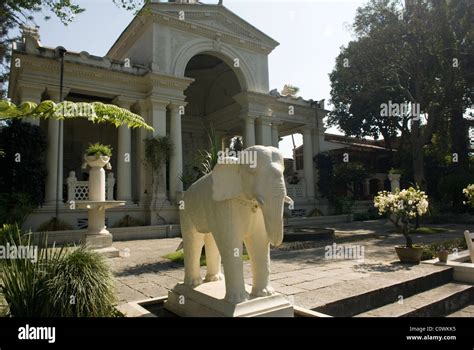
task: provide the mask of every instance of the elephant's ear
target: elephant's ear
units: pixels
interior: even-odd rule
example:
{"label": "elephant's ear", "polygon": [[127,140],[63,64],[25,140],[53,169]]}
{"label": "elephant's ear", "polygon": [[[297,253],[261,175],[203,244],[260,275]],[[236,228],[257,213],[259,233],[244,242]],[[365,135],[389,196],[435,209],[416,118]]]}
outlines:
{"label": "elephant's ear", "polygon": [[221,201],[236,198],[242,193],[242,186],[240,170],[240,164],[238,164],[237,159],[229,157],[221,159],[215,166],[212,173],[212,179],[213,183],[212,190],[212,198],[216,201]]}

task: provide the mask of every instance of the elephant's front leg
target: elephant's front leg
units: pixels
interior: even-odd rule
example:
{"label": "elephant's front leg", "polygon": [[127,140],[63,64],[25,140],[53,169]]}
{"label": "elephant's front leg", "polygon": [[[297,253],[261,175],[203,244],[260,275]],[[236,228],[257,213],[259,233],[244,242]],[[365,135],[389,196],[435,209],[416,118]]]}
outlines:
{"label": "elephant's front leg", "polygon": [[226,292],[225,299],[233,303],[238,303],[248,299],[248,294],[245,290],[242,256],[242,248],[243,248],[241,235],[233,233],[233,229],[227,230],[227,234],[219,232],[214,233],[214,237],[221,253],[221,256],[224,269],[224,276],[226,288]]}
{"label": "elephant's front leg", "polygon": [[252,269],[253,281],[252,291],[251,294],[258,297],[271,295],[274,293],[274,289],[269,284],[270,265],[269,246],[269,242],[264,230],[258,230],[249,235],[244,239],[246,247],[250,257]]}
{"label": "elephant's front leg", "polygon": [[223,275],[221,273],[221,257],[218,248],[214,239],[211,233],[205,234],[205,247],[206,257],[207,273],[205,279],[206,282],[218,281],[223,279]]}
{"label": "elephant's front leg", "polygon": [[181,222],[184,254],[185,270],[184,284],[194,287],[202,283],[202,280],[200,274],[200,258],[204,241],[204,235],[198,232],[197,231],[187,218],[182,217]]}

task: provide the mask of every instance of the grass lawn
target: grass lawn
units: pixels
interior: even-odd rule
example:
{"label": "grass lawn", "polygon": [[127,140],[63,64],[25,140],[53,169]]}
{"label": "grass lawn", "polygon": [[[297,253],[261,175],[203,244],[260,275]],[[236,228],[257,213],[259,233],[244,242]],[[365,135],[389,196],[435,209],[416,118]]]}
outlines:
{"label": "grass lawn", "polygon": [[[172,261],[173,262],[184,265],[184,254],[183,250],[179,250],[179,251],[174,252],[164,255],[163,257]],[[200,262],[200,266],[205,266],[206,264],[206,260],[205,255],[201,255]],[[249,260],[249,258],[248,254],[243,254],[243,259],[244,261]]]}
{"label": "grass lawn", "polygon": [[409,234],[427,234],[444,233],[449,231],[448,229],[435,227],[418,227],[420,228],[410,230]]}
{"label": "grass lawn", "polygon": [[[449,229],[445,228],[435,227],[431,227],[423,226],[416,229],[411,229],[408,234],[433,234],[446,233],[450,231]],[[401,233],[401,232],[395,229],[388,232],[392,233]]]}

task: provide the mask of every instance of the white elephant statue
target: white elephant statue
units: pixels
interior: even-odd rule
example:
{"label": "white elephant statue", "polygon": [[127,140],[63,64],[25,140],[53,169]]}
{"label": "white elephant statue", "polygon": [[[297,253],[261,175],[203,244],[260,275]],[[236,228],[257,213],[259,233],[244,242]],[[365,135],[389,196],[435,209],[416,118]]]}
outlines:
{"label": "white elephant statue", "polygon": [[[194,183],[185,193],[183,199],[183,208],[180,212],[180,216],[185,262],[185,275],[184,284],[194,287],[202,283],[200,272],[200,256],[204,243],[207,263],[207,273],[204,282],[216,281],[222,279],[221,269],[221,256],[224,269],[226,292],[225,299],[234,303],[245,301],[249,297],[245,289],[242,258],[243,241],[251,261],[253,277],[253,287],[251,292],[252,296],[267,296],[275,293],[269,284],[270,262],[270,244],[277,246],[281,244],[283,239],[283,218],[284,202],[292,203],[291,199],[287,197],[284,179],[284,161],[282,153],[274,147],[254,146],[241,152],[239,158],[222,158],[211,172]],[[248,164],[245,160],[244,154],[254,156],[255,164]]]}

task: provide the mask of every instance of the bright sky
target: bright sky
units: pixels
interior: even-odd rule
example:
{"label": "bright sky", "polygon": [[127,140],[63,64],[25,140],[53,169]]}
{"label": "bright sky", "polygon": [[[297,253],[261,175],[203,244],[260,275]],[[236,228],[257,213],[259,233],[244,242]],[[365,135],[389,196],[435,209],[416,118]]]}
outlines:
{"label": "bright sky", "polygon": [[[330,84],[328,75],[333,69],[340,47],[347,44],[352,37],[349,27],[353,20],[358,6],[366,2],[362,0],[308,0],[304,1],[262,0],[225,0],[223,5],[280,43],[269,58],[270,85],[271,89],[276,88],[280,90],[287,83],[298,86],[302,97],[315,100],[326,99],[326,109],[330,98]],[[41,40],[43,45],[55,47],[60,45],[71,51],[87,51],[92,54],[103,56],[132,19],[134,13],[119,8],[113,4],[112,0],[78,0],[74,2],[86,8],[86,12],[79,15],[72,24],[65,27],[54,17],[47,22],[37,17],[37,23],[40,27]],[[279,143],[286,157],[292,157],[292,143],[290,136]],[[302,144],[301,135],[294,135],[297,146]],[[203,3],[217,3],[219,0],[204,0]]]}

